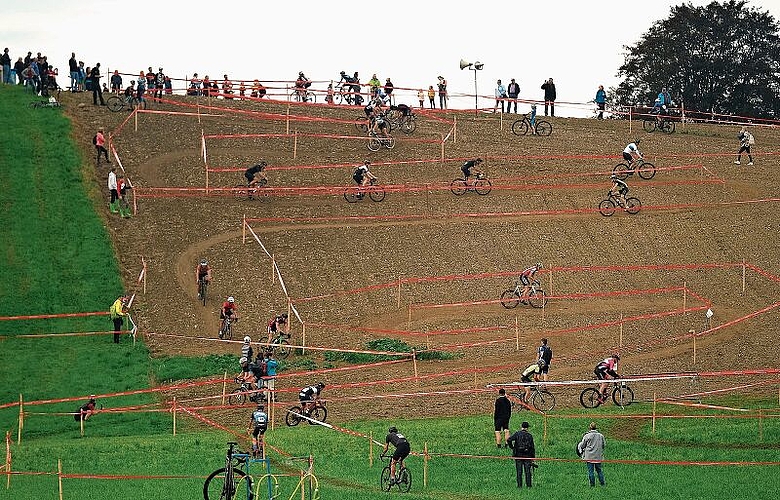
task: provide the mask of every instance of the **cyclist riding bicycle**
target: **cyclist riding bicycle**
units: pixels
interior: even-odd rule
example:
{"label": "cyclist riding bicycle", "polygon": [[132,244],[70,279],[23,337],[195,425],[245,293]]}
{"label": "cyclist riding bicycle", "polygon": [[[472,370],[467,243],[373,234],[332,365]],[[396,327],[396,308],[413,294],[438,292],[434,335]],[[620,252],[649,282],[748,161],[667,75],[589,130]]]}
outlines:
{"label": "cyclist riding bicycle", "polygon": [[260,162],[253,166],[246,169],[244,175],[247,180],[247,186],[250,188],[256,186],[258,182],[262,179],[268,181],[264,170],[268,163],[264,161],[260,161]]}
{"label": "cyclist riding bicycle", "polygon": [[394,444],[395,450],[391,458],[390,469],[390,484],[391,486],[399,482],[399,479],[396,475],[396,464],[400,464],[400,468],[404,469],[404,460],[410,453],[410,444],[404,435],[399,432],[397,428],[394,426],[388,429],[388,433],[385,440],[385,444],[382,453],[383,456],[388,450],[390,444]]}
{"label": "cyclist riding bicycle", "polygon": [[299,400],[303,409],[304,415],[308,416],[311,410],[316,406],[316,402],[320,399],[322,392],[325,387],[325,383],[319,382],[316,384],[302,388],[299,394]]}
{"label": "cyclist riding bicycle", "polygon": [[[619,379],[620,377],[617,371],[620,358],[619,354],[615,353],[609,357],[598,363],[594,369],[594,372],[598,380],[606,380],[610,378]],[[600,397],[599,395],[600,402],[606,400],[606,392],[607,382],[600,383],[599,389]]]}
{"label": "cyclist riding bicycle", "polygon": [[199,284],[203,280],[207,285],[211,280],[211,269],[207,259],[202,258],[199,263],[196,267],[196,283]]}
{"label": "cyclist riding bicycle", "polygon": [[[521,382],[526,383],[539,382],[542,372],[547,365],[546,360],[540,359],[528,366],[521,374]],[[530,402],[531,386],[525,386],[524,389],[525,394],[524,395],[523,402]]]}
{"label": "cyclist riding bicycle", "polygon": [[267,328],[268,338],[268,343],[271,343],[274,337],[278,334],[282,333],[287,334],[288,330],[287,324],[288,316],[287,312],[272,318],[268,324]]}
{"label": "cyclist riding bicycle", "polygon": [[299,73],[295,83],[295,89],[299,96],[299,100],[305,100],[307,90],[311,86],[312,82],[306,77],[302,71]]}
{"label": "cyclist riding bicycle", "polygon": [[222,321],[222,327],[224,327],[224,320],[229,317],[233,321],[237,321],[238,319],[237,307],[233,296],[229,296],[226,301],[222,305],[220,312],[220,318]]}
{"label": "cyclist riding bicycle", "polygon": [[257,408],[252,414],[251,416],[248,430],[251,430],[252,440],[252,454],[255,458],[262,455],[262,444],[265,431],[266,432],[268,424],[268,416],[264,410],[264,406],[262,403],[258,403]]}
{"label": "cyclist riding bicycle", "polygon": [[[638,148],[638,144],[640,143],[640,139],[638,138],[633,142],[628,144],[623,152],[623,158],[627,163],[630,168],[632,164],[636,159],[643,159],[643,155]],[[633,171],[628,173],[633,174]]]}
{"label": "cyclist riding bicycle", "polygon": [[[365,160],[363,164],[355,168],[352,178],[359,186],[364,187],[368,185],[372,181],[376,181],[377,177],[372,174],[369,169],[370,161]],[[360,192],[358,196],[363,196]]]}
{"label": "cyclist riding bicycle", "polygon": [[530,292],[531,284],[534,279],[537,272],[544,266],[539,262],[534,265],[527,268],[522,271],[519,277],[520,282],[524,286],[523,291],[521,295],[521,302],[524,304],[528,304],[527,299]]}
{"label": "cyclist riding bicycle", "polygon": [[376,136],[383,138],[390,138],[388,123],[387,119],[382,112],[380,107],[378,105],[374,107],[374,112],[370,120],[370,133],[372,133]]}
{"label": "cyclist riding bicycle", "polygon": [[468,181],[468,180],[472,174],[472,169],[473,169],[478,178],[482,173],[481,169],[478,166],[484,161],[480,158],[476,158],[471,160],[466,161],[460,168],[464,176],[464,180]]}
{"label": "cyclist riding bicycle", "polygon": [[616,174],[611,175],[612,186],[609,193],[617,197],[618,197],[623,207],[627,209],[626,196],[629,192],[629,188],[626,182],[618,178]]}

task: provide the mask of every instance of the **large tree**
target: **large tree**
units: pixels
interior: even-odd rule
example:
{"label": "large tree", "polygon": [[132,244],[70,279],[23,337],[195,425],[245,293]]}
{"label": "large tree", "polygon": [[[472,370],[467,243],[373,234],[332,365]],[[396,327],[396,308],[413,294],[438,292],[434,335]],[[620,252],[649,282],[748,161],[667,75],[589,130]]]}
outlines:
{"label": "large tree", "polygon": [[635,46],[626,46],[625,62],[619,69],[618,76],[624,79],[614,91],[619,104],[627,105],[652,103],[660,90],[665,86],[676,102],[683,101],[686,109],[747,116],[780,117],[780,41],[777,21],[766,12],[748,6],[744,0],[730,0],[724,3],[713,2],[704,7],[683,4],[672,8],[669,18],[655,22]]}

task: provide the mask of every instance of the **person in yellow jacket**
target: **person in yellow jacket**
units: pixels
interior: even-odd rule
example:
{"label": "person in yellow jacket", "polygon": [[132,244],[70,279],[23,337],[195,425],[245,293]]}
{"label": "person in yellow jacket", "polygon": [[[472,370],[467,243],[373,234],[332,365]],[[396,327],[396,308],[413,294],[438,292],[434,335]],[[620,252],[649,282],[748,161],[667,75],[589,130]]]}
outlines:
{"label": "person in yellow jacket", "polygon": [[120,334],[124,321],[124,317],[127,316],[127,311],[126,306],[128,297],[124,295],[117,298],[110,307],[109,313],[114,326],[114,343],[119,343],[120,339]]}

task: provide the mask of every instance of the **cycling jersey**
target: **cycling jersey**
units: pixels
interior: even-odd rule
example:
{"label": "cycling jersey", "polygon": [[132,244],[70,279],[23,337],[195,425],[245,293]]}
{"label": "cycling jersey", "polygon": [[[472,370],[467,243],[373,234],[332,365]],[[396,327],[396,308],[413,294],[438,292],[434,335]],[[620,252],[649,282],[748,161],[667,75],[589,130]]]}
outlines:
{"label": "cycling jersey", "polygon": [[474,160],[469,160],[464,163],[461,167],[462,172],[463,172],[466,177],[470,176],[471,174],[470,170],[474,167],[479,163],[481,163]]}
{"label": "cycling jersey", "polygon": [[235,313],[236,307],[234,303],[228,302],[224,302],[222,306],[222,313],[225,315],[229,316]]}
{"label": "cycling jersey", "polygon": [[309,386],[302,389],[299,394],[299,401],[312,401],[321,394],[320,389],[316,386]]}
{"label": "cycling jersey", "polygon": [[199,279],[201,279],[207,276],[210,270],[209,266],[206,266],[198,265],[197,270],[197,274]]}
{"label": "cycling jersey", "polygon": [[354,170],[353,175],[353,179],[356,183],[361,184],[364,177],[368,175],[369,170],[366,165],[361,165]]}
{"label": "cycling jersey", "polygon": [[521,377],[523,382],[530,382],[532,375],[537,375],[541,374],[541,369],[538,364],[539,363],[534,363],[525,369],[522,373]]}
{"label": "cycling jersey", "polygon": [[250,181],[254,180],[255,175],[263,171],[265,167],[266,166],[259,164],[258,164],[248,168],[247,168],[244,174],[246,178]]}
{"label": "cycling jersey", "polygon": [[258,409],[252,413],[252,419],[255,426],[259,426],[263,427],[267,426],[268,422],[268,416],[265,412]]}
{"label": "cycling jersey", "polygon": [[633,151],[636,155],[640,155],[637,144],[633,142],[627,145],[623,152],[628,154],[631,155]]}
{"label": "cycling jersey", "polygon": [[385,442],[391,444],[395,447],[395,451],[391,458],[397,462],[401,461],[407,457],[410,453],[410,445],[405,436],[397,432],[387,434]]}
{"label": "cycling jersey", "polygon": [[522,271],[520,275],[520,279],[521,283],[525,286],[530,286],[530,278],[537,272],[539,268],[535,265],[530,267],[529,267]]}
{"label": "cycling jersey", "polygon": [[614,358],[610,357],[605,359],[595,366],[594,372],[598,379],[601,380],[605,379],[607,374],[614,378],[620,378],[616,371],[618,363]]}
{"label": "cycling jersey", "polygon": [[626,195],[629,191],[628,185],[622,180],[618,179],[614,179],[614,186],[612,190],[617,189],[619,193]]}

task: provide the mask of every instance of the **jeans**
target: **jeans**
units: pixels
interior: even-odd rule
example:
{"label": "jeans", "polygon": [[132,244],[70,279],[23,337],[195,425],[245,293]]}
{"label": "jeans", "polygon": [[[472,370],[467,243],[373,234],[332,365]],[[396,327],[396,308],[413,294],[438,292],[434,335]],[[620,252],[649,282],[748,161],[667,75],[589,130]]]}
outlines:
{"label": "jeans", "polygon": [[72,71],[71,73],[70,71],[71,87],[71,91],[76,91],[77,89],[78,82],[79,78],[79,72],[77,71]]}
{"label": "jeans", "polygon": [[523,478],[523,474],[525,474],[525,478],[526,486],[530,488],[532,485],[531,470],[532,472],[532,461],[529,459],[519,459],[515,458],[517,488],[522,488]]}
{"label": "jeans", "polygon": [[594,468],[597,475],[601,486],[605,486],[605,481],[601,462],[587,462],[587,471],[590,484],[592,487],[595,486],[595,481]]}
{"label": "jeans", "polygon": [[11,78],[12,75],[11,70],[11,66],[9,65],[4,64],[2,67],[3,73],[3,83],[9,84],[12,83]]}

